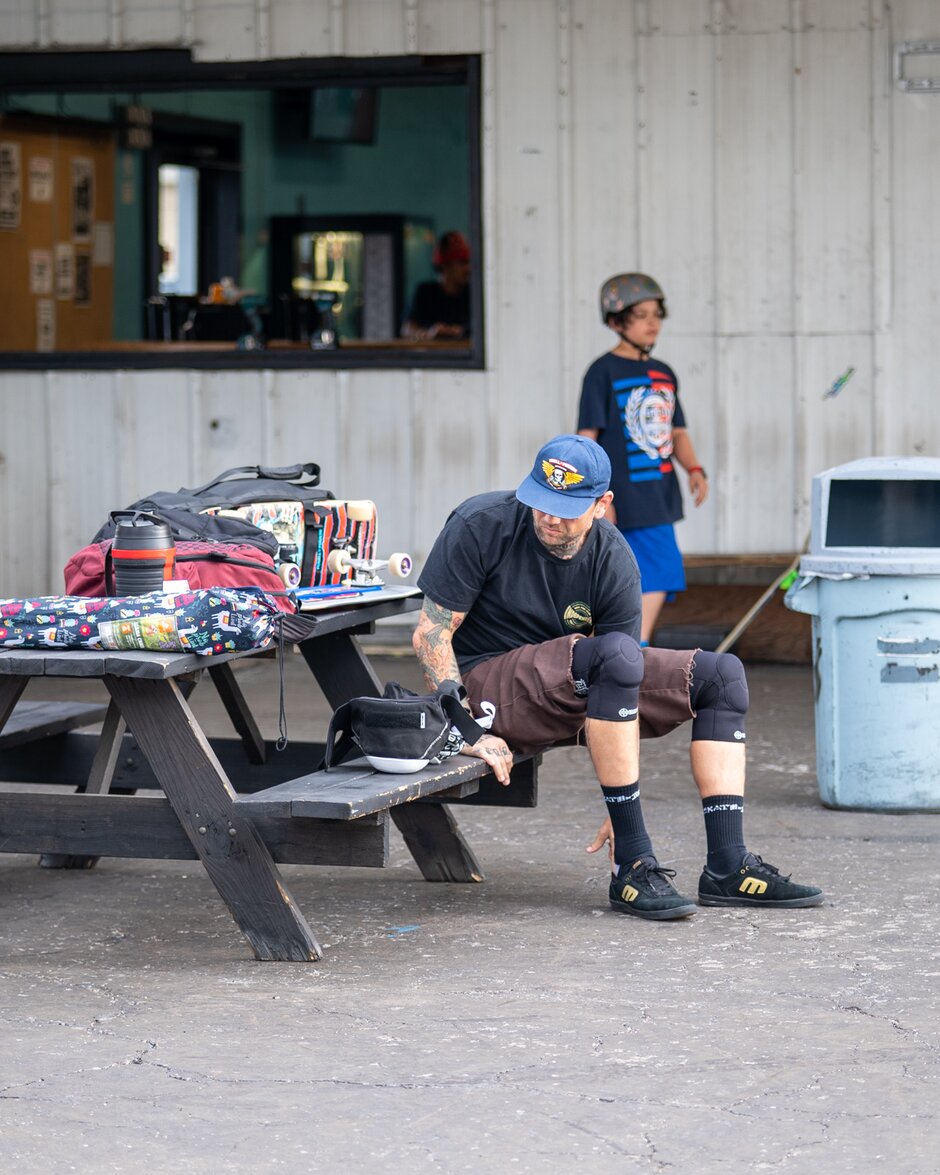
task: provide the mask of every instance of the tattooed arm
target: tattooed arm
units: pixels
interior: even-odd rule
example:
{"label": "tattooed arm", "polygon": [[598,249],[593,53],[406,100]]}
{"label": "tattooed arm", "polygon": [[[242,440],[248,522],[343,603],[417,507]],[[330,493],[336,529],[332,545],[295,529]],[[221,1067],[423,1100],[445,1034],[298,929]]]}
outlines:
{"label": "tattooed arm", "polygon": [[[413,637],[413,646],[429,688],[434,689],[444,680],[462,681],[453,646],[453,635],[465,618],[466,613],[452,611],[426,598]],[[464,744],[463,753],[480,758],[486,762],[499,782],[504,785],[509,785],[512,765],[512,754],[504,740],[486,733],[472,746]]]}
{"label": "tattooed arm", "polygon": [[433,690],[444,680],[462,681],[452,645],[453,635],[465,618],[466,613],[454,612],[426,598],[413,637],[413,645],[429,688]]}

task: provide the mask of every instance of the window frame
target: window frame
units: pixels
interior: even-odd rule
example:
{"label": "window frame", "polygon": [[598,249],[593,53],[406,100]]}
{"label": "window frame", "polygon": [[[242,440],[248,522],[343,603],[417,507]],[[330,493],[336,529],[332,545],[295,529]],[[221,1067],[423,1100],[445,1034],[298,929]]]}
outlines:
{"label": "window frame", "polygon": [[460,349],[410,340],[391,340],[361,349],[226,351],[215,349],[162,352],[159,340],[140,350],[53,351],[0,351],[0,370],[131,369],[263,370],[268,369],[394,369],[427,368],[476,371],[485,367],[483,279],[482,200],[481,60],[479,55],[423,56],[419,55],[364,58],[324,57],[254,61],[196,62],[189,50],[159,49],[86,52],[42,52],[0,53],[0,96],[38,92],[136,93],[149,91],[236,88],[274,89],[307,84],[394,86],[461,84],[467,87],[470,180],[471,314],[475,327],[469,346]]}

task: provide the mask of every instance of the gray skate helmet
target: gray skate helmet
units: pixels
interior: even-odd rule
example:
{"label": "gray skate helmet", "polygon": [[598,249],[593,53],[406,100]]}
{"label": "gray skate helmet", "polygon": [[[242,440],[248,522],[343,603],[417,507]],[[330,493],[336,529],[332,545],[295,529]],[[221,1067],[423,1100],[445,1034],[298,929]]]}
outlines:
{"label": "gray skate helmet", "polygon": [[616,275],[608,279],[601,288],[600,297],[600,306],[602,322],[606,325],[609,316],[618,314],[643,301],[654,299],[660,302],[665,317],[665,294],[656,281],[647,275],[640,273],[626,273]]}

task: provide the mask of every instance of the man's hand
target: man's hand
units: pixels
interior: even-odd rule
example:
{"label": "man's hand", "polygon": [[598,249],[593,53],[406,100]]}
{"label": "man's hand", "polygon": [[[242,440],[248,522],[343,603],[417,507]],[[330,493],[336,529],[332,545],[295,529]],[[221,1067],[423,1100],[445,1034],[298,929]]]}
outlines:
{"label": "man's hand", "polygon": [[601,826],[592,843],[586,847],[586,852],[591,853],[595,853],[607,845],[611,871],[615,871],[614,846],[614,839],[611,821],[608,817]]}
{"label": "man's hand", "polygon": [[482,759],[490,768],[499,783],[507,787],[510,782],[510,774],[513,764],[513,758],[512,753],[505,741],[495,735],[485,734],[478,739],[473,745],[465,744],[462,749],[463,754]]}

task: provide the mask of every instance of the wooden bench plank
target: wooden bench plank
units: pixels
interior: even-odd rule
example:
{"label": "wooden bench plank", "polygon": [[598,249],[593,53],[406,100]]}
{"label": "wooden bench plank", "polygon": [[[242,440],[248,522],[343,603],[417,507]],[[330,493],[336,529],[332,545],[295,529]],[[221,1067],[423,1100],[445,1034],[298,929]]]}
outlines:
{"label": "wooden bench plank", "polygon": [[15,706],[0,735],[0,749],[6,749],[103,721],[107,710],[107,705],[90,703],[21,700]]}
{"label": "wooden bench plank", "polygon": [[537,754],[528,758],[516,757],[508,786],[501,785],[492,774],[485,775],[478,780],[478,786],[469,794],[457,788],[422,798],[420,804],[461,804],[479,806],[493,806],[517,808],[533,808],[537,806],[538,784],[537,773],[543,755]]}
{"label": "wooden bench plank", "polygon": [[348,820],[391,808],[475,780],[490,773],[483,760],[457,754],[438,766],[430,766],[418,772],[400,775],[376,772],[362,759],[325,772],[316,772],[287,781],[272,788],[238,797],[237,805],[249,815],[286,815],[325,819]]}
{"label": "wooden bench plank", "polygon": [[[28,743],[12,748],[3,747],[4,753],[0,758],[0,781],[23,783],[47,783],[83,788],[89,775],[100,740],[98,734],[71,732],[49,737],[41,745]],[[292,740],[283,751],[277,751],[275,740],[265,740],[265,762],[257,765],[247,761],[243,741],[237,738],[212,738],[208,741],[236,791],[254,791],[280,783],[316,768],[323,758],[325,742]],[[119,743],[120,748],[111,783],[111,788],[155,788],[159,785],[149,765],[130,734],[125,734]]]}
{"label": "wooden bench plank", "polygon": [[[21,792],[0,794],[0,851],[15,853],[39,853],[52,856],[115,857],[150,859],[191,860],[198,856],[166,798],[144,797],[55,795]],[[341,866],[383,867],[388,861],[388,815],[353,823],[263,818],[251,822],[277,863]]]}

